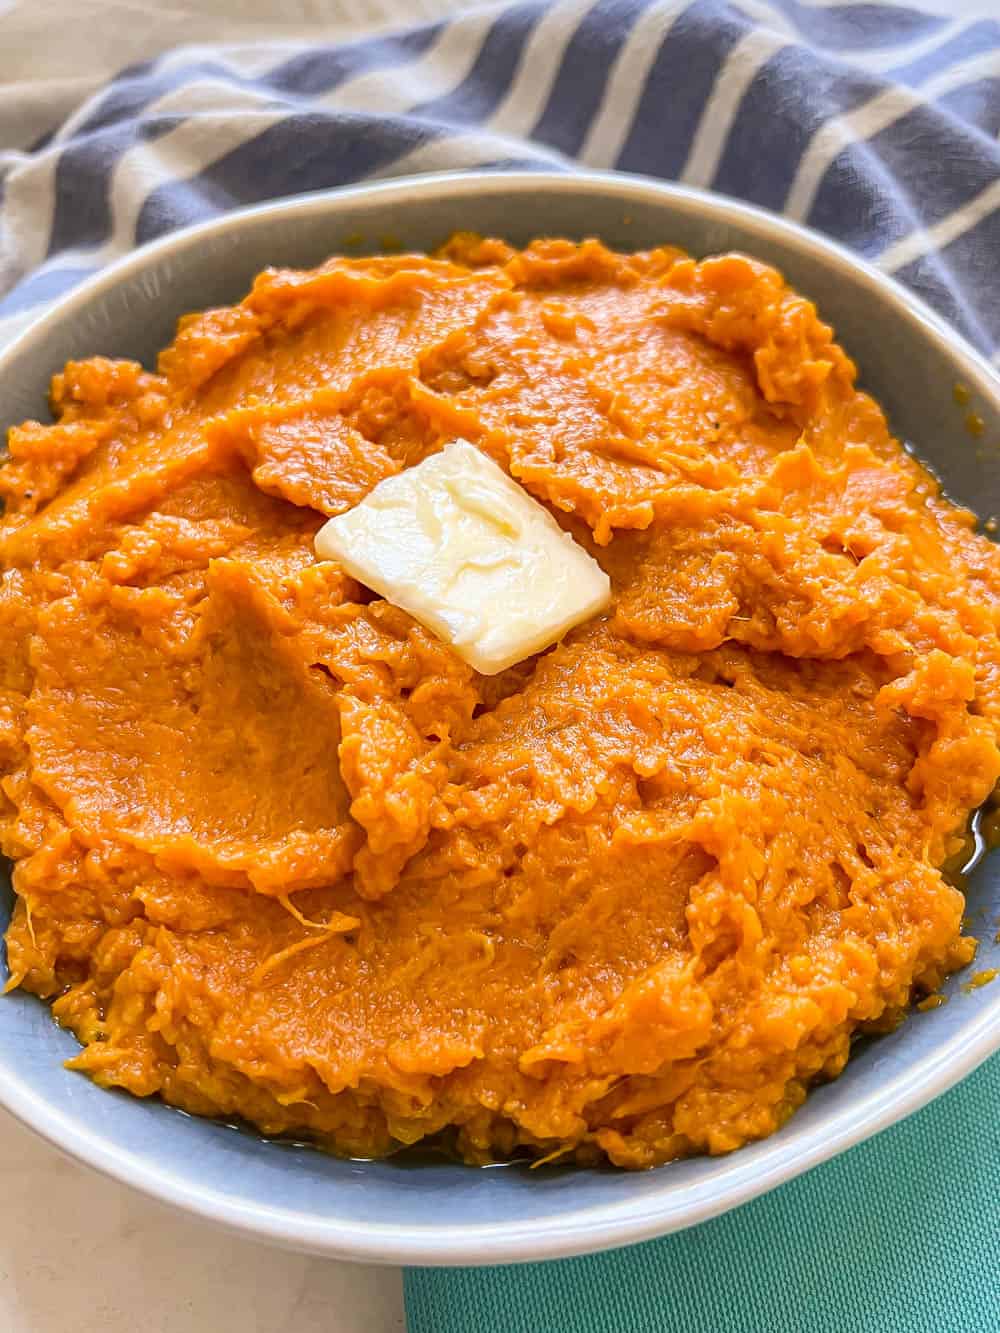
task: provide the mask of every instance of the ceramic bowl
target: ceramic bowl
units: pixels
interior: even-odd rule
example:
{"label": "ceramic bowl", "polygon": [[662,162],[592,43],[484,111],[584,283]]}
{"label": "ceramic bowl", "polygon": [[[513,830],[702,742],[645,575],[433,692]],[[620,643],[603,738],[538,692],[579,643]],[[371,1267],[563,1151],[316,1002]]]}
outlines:
{"label": "ceramic bowl", "polygon": [[[949,1004],[913,1015],[896,1032],[861,1046],[841,1078],[816,1090],[780,1133],[729,1156],[682,1161],[642,1174],[576,1169],[477,1169],[441,1162],[339,1160],[307,1148],[263,1142],[249,1133],[98,1087],[61,1066],[77,1047],[36,998],[18,992],[0,1001],[0,1103],[58,1148],[130,1186],[241,1232],[292,1248],[356,1260],[435,1265],[493,1263],[577,1254],[646,1239],[699,1222],[760,1194],[902,1118],[954,1084],[1000,1046],[1000,983],[964,993],[960,973],[945,986]],[[818,307],[859,365],[863,382],[885,406],[895,431],[939,474],[950,494],[986,518],[1000,509],[1000,379],[953,330],[888,279],[821,237],[738,202],[640,178],[608,175],[468,173],[425,177],[305,196],[233,214],[166,237],[117,263],[58,303],[0,356],[0,428],[45,413],[48,379],[69,358],[101,353],[152,362],[182,312],[239,299],[256,272],[268,265],[312,266],[360,235],[372,242],[390,232],[409,248],[432,248],[458,227],[500,235],[520,244],[537,235],[597,236],[615,248],[639,248],[670,241],[698,255],[736,248],[775,263]],[[1000,966],[1000,858],[983,861],[969,883],[969,917],[983,944],[977,967]],[[963,420],[971,408],[986,424],[979,441],[969,436]],[[8,880],[0,895],[0,926],[5,924],[11,900]],[[970,401],[956,404],[955,383],[967,385]]]}

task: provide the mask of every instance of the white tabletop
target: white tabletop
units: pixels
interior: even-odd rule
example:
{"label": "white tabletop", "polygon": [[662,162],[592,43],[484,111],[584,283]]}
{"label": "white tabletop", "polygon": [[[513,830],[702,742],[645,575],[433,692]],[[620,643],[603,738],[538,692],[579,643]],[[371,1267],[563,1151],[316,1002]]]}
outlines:
{"label": "white tabletop", "polygon": [[235,1237],[148,1200],[67,1160],[0,1110],[0,1329],[5,1333],[403,1333],[401,1272],[296,1256]]}

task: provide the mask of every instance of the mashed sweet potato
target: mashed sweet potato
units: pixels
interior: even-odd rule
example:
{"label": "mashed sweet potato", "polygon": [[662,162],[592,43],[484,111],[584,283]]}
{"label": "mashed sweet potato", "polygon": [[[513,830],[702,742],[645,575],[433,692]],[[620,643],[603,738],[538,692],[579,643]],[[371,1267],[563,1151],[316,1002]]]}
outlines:
{"label": "mashed sweet potato", "polygon": [[[16,910],[6,939],[12,982],[46,998],[84,1048],[71,1064],[99,1081],[204,1114],[246,1118],[270,1135],[292,1130],[344,1154],[379,1155],[437,1134],[472,1163],[520,1150],[644,1168],[693,1151],[723,1152],[776,1130],[816,1080],[838,1074],[858,1030],[895,1021],[914,995],[972,957],[961,931],[963,896],[939,872],[1000,773],[1000,555],[897,442],[813,307],[771,270],[736,254],[695,262],[674,248],[621,256],[597,244],[543,239],[525,250],[459,235],[438,255],[330,261],[314,272],[266,271],[241,305],[186,317],[155,372],[102,358],[69,364],[52,382],[53,424],[26,423],[10,432],[0,544],[0,732],[2,848],[15,863]],[[458,435],[474,442],[522,482],[608,570],[616,592],[610,613],[500,676],[484,679],[406,615],[312,553],[320,523]]]}

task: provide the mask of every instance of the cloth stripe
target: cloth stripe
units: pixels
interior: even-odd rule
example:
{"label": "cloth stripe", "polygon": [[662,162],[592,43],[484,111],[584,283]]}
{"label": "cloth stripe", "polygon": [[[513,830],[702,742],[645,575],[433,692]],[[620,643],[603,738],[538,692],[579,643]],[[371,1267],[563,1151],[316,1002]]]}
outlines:
{"label": "cloth stripe", "polygon": [[1000,16],[957,20],[943,6],[824,0],[519,0],[340,44],[278,42],[181,48],[128,70],[85,101],[45,143],[0,157],[0,319],[38,308],[135,244],[233,207],[293,193],[414,171],[507,163],[570,168],[576,162],[704,184],[809,222],[913,280],[991,356],[997,351],[993,290],[978,250],[1000,201],[992,188],[1000,175]]}
{"label": "cloth stripe", "polygon": [[593,118],[586,138],[580,150],[580,159],[590,167],[610,168],[619,158],[630,126],[635,122],[638,98],[650,77],[653,64],[670,28],[678,17],[677,11],[653,5],[640,16],[613,61],[601,104]]}
{"label": "cloth stripe", "polygon": [[[928,99],[939,98],[966,82],[973,82],[985,68],[994,67],[1000,72],[1000,52],[977,57],[944,70],[937,70],[921,92],[902,85],[885,85],[869,100],[846,114],[833,117],[824,124],[801,157],[793,184],[785,205],[785,212],[802,221],[809,216],[813,200],[831,164],[839,152],[867,141],[912,111],[925,105]],[[989,144],[984,143],[980,146],[995,171],[1000,164]],[[957,147],[964,148],[964,137],[960,133],[955,141]]]}
{"label": "cloth stripe", "polygon": [[443,27],[436,41],[427,48],[419,58],[399,63],[390,70],[380,67],[373,71],[356,75],[319,99],[320,106],[333,110],[346,109],[374,114],[398,113],[448,93],[465,79],[473,68],[492,26],[491,16],[483,12]]}
{"label": "cloth stripe", "polygon": [[1000,208],[1000,180],[995,179],[966,204],[943,217],[930,228],[921,228],[912,232],[900,241],[884,250],[879,257],[879,266],[892,274],[932,250],[941,250],[950,245],[964,233]]}
{"label": "cloth stripe", "polygon": [[444,25],[436,22],[387,39],[378,37],[333,48],[297,50],[282,59],[282,48],[264,47],[254,53],[253,64],[275,67],[252,78],[232,52],[207,52],[203,61],[191,56],[146,63],[126,71],[93,103],[81,109],[80,118],[71,117],[57,133],[56,139],[83,134],[141,115],[158,98],[183,86],[198,74],[199,65],[207,72],[217,73],[233,87],[244,81],[271,92],[309,98],[329,93],[350,78],[369,71],[391,68],[423,53],[440,37]]}
{"label": "cloth stripe", "polygon": [[[750,21],[731,6],[715,0],[697,0],[682,12],[664,38],[649,75],[630,130],[615,166],[622,170],[642,172],[670,179],[678,178],[685,165],[705,106],[732,50],[751,29]],[[662,114],[665,107],[669,107],[669,116]]]}
{"label": "cloth stripe", "polygon": [[[835,67],[808,48],[796,45],[781,48],[760,68],[739,105],[713,185],[717,189],[778,211],[785,209],[797,168],[810,141],[833,116],[848,112],[877,93],[880,86],[874,76],[849,67]],[[804,106],[793,90],[808,86],[811,94]],[[758,168],[762,155],[767,158],[770,170],[763,172]],[[776,95],[776,91],[788,89],[790,94],[786,99]]]}
{"label": "cloth stripe", "polygon": [[600,105],[608,77],[609,68],[643,9],[642,0],[597,0],[596,4],[583,15],[563,54],[546,106],[534,127],[531,137],[568,155],[576,155],[582,146],[588,129]]}
{"label": "cloth stripe", "polygon": [[917,58],[911,57],[907,63],[894,67],[888,71],[888,76],[896,81],[915,85],[932,76],[946,71],[958,62],[969,57],[997,51],[1000,46],[1000,22],[992,19],[982,19],[960,26],[954,36],[937,44]]}
{"label": "cloth stripe", "polygon": [[777,52],[779,42],[769,33],[750,29],[734,47],[718,76],[703,111],[680,177],[683,182],[699,186],[709,186],[714,179],[719,162],[725,152],[730,133],[746,93],[761,67]]}
{"label": "cloth stripe", "polygon": [[544,12],[543,3],[530,3],[516,6],[499,14],[492,24],[476,54],[474,63],[463,80],[449,92],[438,97],[415,103],[409,110],[415,116],[458,123],[479,123],[496,110],[515,73],[528,40]]}
{"label": "cloth stripe", "polygon": [[[533,28],[512,78],[497,109],[486,122],[494,132],[525,137],[540,117],[551,93],[552,84],[561,65],[566,46],[575,34],[580,5],[573,0],[549,6]],[[489,78],[491,73],[487,69],[483,76]]]}

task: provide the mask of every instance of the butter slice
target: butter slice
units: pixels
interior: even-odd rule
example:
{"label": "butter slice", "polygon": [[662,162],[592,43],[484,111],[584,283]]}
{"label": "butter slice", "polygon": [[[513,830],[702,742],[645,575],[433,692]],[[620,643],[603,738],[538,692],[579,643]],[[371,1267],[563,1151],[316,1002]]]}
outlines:
{"label": "butter slice", "polygon": [[338,561],[353,577],[405,611],[453,647],[477,672],[492,675],[556,642],[572,627],[604,610],[611,599],[610,580],[595,560],[558,525],[551,514],[482,452],[462,439],[413,467],[376,485],[366,498],[350,510],[329,520],[315,536],[317,556]]}

